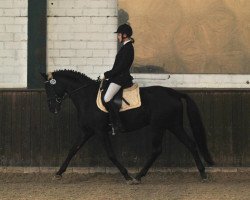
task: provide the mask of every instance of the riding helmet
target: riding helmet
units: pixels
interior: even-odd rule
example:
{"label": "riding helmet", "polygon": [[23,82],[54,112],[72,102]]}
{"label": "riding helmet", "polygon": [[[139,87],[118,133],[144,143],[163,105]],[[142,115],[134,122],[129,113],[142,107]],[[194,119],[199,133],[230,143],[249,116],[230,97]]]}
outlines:
{"label": "riding helmet", "polygon": [[129,37],[131,37],[133,33],[131,26],[127,24],[123,24],[119,26],[116,32],[113,33],[118,33],[125,34]]}

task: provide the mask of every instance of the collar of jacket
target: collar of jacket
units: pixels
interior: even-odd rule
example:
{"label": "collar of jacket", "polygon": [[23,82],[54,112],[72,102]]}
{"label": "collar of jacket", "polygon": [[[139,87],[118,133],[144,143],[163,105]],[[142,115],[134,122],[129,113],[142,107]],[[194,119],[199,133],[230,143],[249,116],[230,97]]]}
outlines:
{"label": "collar of jacket", "polygon": [[123,46],[130,42],[132,40],[128,40],[124,42],[123,45]]}

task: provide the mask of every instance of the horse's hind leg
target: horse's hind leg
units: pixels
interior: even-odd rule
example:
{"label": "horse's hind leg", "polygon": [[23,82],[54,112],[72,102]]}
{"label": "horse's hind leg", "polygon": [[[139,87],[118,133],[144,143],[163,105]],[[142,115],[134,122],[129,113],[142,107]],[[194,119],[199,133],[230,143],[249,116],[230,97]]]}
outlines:
{"label": "horse's hind leg", "polygon": [[92,134],[83,134],[85,135],[80,135],[77,139],[75,143],[70,150],[66,159],[61,166],[59,170],[56,174],[57,177],[61,177],[62,175],[66,170],[70,162],[73,157],[79,150],[90,137],[94,135]]}
{"label": "horse's hind leg", "polygon": [[118,161],[114,152],[113,149],[112,145],[110,141],[109,136],[108,134],[104,134],[103,136],[103,140],[104,146],[109,158],[112,162],[119,170],[124,177],[127,181],[131,181],[133,179],[128,173],[127,169]]}
{"label": "horse's hind leg", "polygon": [[205,168],[201,160],[199,155],[197,146],[195,142],[190,138],[182,126],[176,126],[175,128],[171,129],[169,129],[188,149],[191,153],[192,154],[195,161],[197,167],[200,173],[202,179],[207,179],[207,176],[205,172]]}
{"label": "horse's hind leg", "polygon": [[138,181],[140,181],[142,177],[146,175],[148,171],[159,155],[161,154],[162,150],[162,140],[164,131],[155,129],[154,130],[151,126],[151,131],[152,129],[154,136],[153,134],[152,143],[152,151],[151,155],[149,159],[141,170],[136,176],[135,179]]}

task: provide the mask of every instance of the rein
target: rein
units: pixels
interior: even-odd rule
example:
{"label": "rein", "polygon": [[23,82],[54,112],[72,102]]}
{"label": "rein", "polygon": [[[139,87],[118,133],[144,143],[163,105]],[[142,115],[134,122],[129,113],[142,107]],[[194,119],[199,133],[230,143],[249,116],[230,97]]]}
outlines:
{"label": "rein", "polygon": [[[79,90],[82,90],[80,89],[85,88],[89,86],[94,84],[95,83],[91,83],[84,85],[74,90],[69,94],[65,95],[66,96],[70,97]],[[104,79],[102,79],[100,83],[99,89],[101,89],[103,85]]]}
{"label": "rein", "polygon": [[84,85],[76,89],[69,93],[68,93],[65,95],[64,96],[62,99],[64,100],[65,99],[68,97],[70,98],[72,95],[76,93],[80,90],[94,84],[95,83],[90,83],[85,85]]}
{"label": "rein", "polygon": [[[70,97],[78,91],[82,89],[83,88],[85,88],[89,86],[94,84],[95,83],[90,83],[85,85],[84,85],[74,90],[70,93],[68,93],[61,99],[63,100],[68,97],[70,98]],[[104,79],[102,79],[100,84],[99,89],[101,89],[102,88]]]}
{"label": "rein", "polygon": [[[69,98],[78,91],[89,86],[94,84],[95,83],[90,83],[85,85],[84,85],[74,90],[70,93],[67,93],[67,94],[63,96],[62,100],[65,100],[68,96]],[[103,85],[104,79],[102,79],[100,84],[99,89],[101,89]]]}

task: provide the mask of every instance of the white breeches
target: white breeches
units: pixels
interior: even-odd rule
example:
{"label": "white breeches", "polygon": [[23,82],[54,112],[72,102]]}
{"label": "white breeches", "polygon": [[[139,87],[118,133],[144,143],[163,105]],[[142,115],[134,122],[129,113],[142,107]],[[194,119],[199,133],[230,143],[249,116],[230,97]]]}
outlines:
{"label": "white breeches", "polygon": [[119,85],[114,83],[110,83],[110,84],[104,97],[104,100],[106,103],[110,101],[120,89],[122,87]]}

